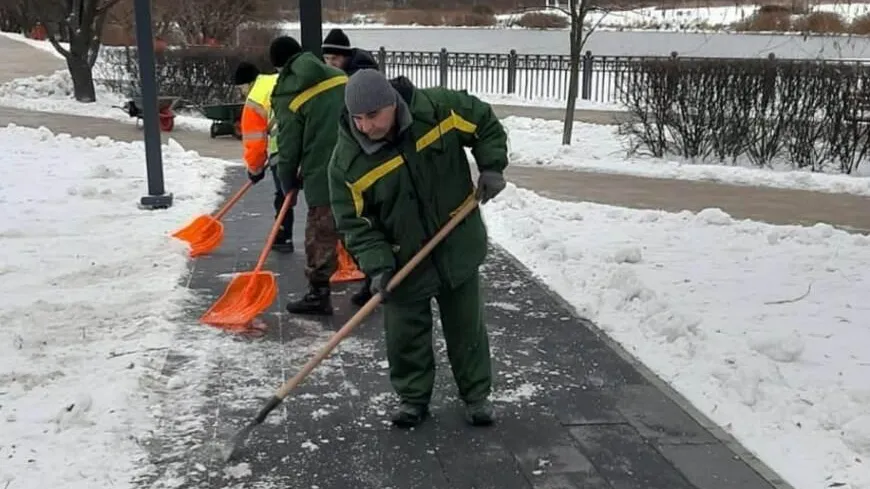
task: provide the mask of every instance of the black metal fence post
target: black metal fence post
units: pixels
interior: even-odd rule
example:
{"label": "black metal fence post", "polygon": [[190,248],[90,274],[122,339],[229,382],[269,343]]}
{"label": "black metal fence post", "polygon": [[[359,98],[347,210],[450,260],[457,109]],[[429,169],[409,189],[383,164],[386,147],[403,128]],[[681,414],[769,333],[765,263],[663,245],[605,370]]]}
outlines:
{"label": "black metal fence post", "polygon": [[135,0],[135,17],[142,104],[147,176],[148,195],[142,197],[140,203],[141,207],[149,209],[164,209],[170,207],[173,202],[172,193],[165,193],[160,131],[158,124],[157,87],[155,77],[154,54],[154,45],[151,21],[151,9],[150,0]]}
{"label": "black metal fence post", "polygon": [[511,49],[508,60],[507,75],[507,94],[513,94],[516,92],[517,84],[517,59],[518,55],[515,49]]}
{"label": "black metal fence post", "polygon": [[591,93],[593,70],[593,56],[591,50],[588,49],[581,60],[581,99],[588,100],[591,98]]}
{"label": "black metal fence post", "polygon": [[439,82],[441,87],[447,87],[449,84],[449,61],[448,54],[446,48],[442,48],[439,54],[439,74],[440,72]]}

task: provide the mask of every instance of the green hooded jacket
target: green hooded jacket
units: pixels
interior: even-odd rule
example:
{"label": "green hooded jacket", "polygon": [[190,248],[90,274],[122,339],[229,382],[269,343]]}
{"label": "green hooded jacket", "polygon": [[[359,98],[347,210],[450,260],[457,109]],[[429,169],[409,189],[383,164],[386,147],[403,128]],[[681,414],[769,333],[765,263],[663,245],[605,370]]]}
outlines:
{"label": "green hooded jacket", "polygon": [[344,105],[344,88],[348,78],[342,71],[327,65],[311,53],[303,52],[291,58],[281,70],[272,94],[272,106],[277,124],[278,174],[282,182],[290,181],[293,175],[299,175],[300,166],[306,201],[309,207],[329,205],[329,194],[327,176],[327,166],[336,142],[338,121]]}
{"label": "green hooded jacket", "polygon": [[[342,111],[336,148],[329,166],[329,183],[334,217],[348,249],[357,259],[361,270],[370,276],[387,269],[397,270],[410,260],[468,199],[473,198],[474,185],[464,147],[470,147],[479,170],[503,171],[508,163],[507,134],[491,107],[467,92],[438,88],[416,89],[407,79],[399,78],[391,81],[399,94],[396,116],[399,132],[394,142],[373,142],[358,132],[346,110]],[[485,258],[487,249],[487,234],[480,210],[476,209],[463,220],[391,294],[391,300],[398,302],[418,300],[436,294],[441,287],[454,288],[473,276]]]}

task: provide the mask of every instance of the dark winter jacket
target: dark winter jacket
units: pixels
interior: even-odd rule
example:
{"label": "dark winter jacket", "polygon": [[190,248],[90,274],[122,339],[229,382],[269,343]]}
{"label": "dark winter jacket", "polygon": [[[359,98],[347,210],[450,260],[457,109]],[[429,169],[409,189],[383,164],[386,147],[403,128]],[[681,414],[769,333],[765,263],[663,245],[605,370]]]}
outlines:
{"label": "dark winter jacket", "polygon": [[306,201],[309,207],[329,205],[329,192],[327,178],[327,166],[337,138],[336,128],[344,103],[344,90],[348,77],[342,71],[325,64],[310,52],[303,52],[291,58],[281,70],[272,94],[272,106],[278,130],[277,142],[279,157],[277,172],[282,182],[290,182],[300,169],[304,184]]}
{"label": "dark winter jacket", "polygon": [[351,54],[347,58],[343,69],[348,76],[352,75],[357,71],[363,69],[378,69],[378,65],[375,59],[368,51],[357,48],[351,48]]}
{"label": "dark winter jacket", "polygon": [[[466,92],[439,88],[417,89],[405,78],[392,80],[401,97],[397,111],[398,136],[394,142],[373,142],[357,131],[345,109],[342,113],[337,145],[329,166],[329,180],[333,213],[339,230],[344,236],[347,249],[357,258],[361,270],[370,277],[385,269],[397,270],[411,259],[468,199],[473,198],[473,184],[464,147],[470,147],[480,170],[503,171],[508,164],[506,132],[490,106]],[[420,299],[435,294],[440,287],[456,287],[472,276],[484,260],[487,248],[487,233],[479,210],[475,210],[391,293],[391,299],[400,302]]]}

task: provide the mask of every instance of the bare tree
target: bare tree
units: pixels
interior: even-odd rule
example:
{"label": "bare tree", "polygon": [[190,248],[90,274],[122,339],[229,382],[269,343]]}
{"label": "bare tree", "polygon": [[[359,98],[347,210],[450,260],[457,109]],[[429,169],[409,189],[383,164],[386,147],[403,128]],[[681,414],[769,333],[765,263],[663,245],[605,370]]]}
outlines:
{"label": "bare tree", "polygon": [[[80,102],[90,103],[96,100],[92,69],[99,54],[103,29],[109,11],[120,0],[23,0],[22,6],[26,11],[26,16],[45,26],[48,40],[57,51],[64,56],[72,79],[75,99]],[[60,42],[69,42],[69,50],[63,47]]]}
{"label": "bare tree", "polygon": [[600,7],[593,0],[569,0],[567,9],[559,7],[559,9],[570,17],[570,41],[569,86],[563,132],[562,145],[571,145],[574,119],[574,113],[579,90],[580,68],[583,50],[587,40],[606,16],[602,15],[595,24],[585,30],[585,23],[587,14],[594,11],[605,11]]}
{"label": "bare tree", "polygon": [[[609,11],[600,5],[607,0],[568,0],[568,7],[559,6],[529,7],[520,10],[558,10],[570,18],[570,41],[569,84],[567,98],[566,112],[563,130],[563,145],[571,145],[574,117],[574,112],[579,91],[580,69],[583,49],[589,37],[604,19]],[[596,12],[605,12],[596,22],[587,29],[586,24],[587,13]]]}
{"label": "bare tree", "polygon": [[258,7],[258,2],[251,0],[188,0],[177,2],[173,17],[176,21],[185,38],[189,44],[204,44],[210,40],[222,43],[231,40],[237,28],[244,22],[250,19],[256,14]]}

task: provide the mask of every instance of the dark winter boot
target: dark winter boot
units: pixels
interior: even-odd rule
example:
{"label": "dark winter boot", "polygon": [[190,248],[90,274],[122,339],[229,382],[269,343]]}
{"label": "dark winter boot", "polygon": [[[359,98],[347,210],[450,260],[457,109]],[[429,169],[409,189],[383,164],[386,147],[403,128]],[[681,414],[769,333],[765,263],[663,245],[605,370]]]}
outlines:
{"label": "dark winter boot", "polygon": [[361,307],[370,300],[373,296],[371,289],[371,279],[367,277],[366,278],[364,283],[361,287],[351,298],[352,303],[357,306]]}
{"label": "dark winter boot", "polygon": [[392,416],[391,420],[393,424],[401,428],[411,428],[420,425],[429,415],[428,405],[422,404],[415,404],[404,402],[403,401],[399,407]]}
{"label": "dark winter boot", "polygon": [[333,314],[331,302],[330,287],[319,287],[311,286],[308,293],[300,300],[288,303],[286,307],[287,311],[294,314],[304,314],[329,316]]}
{"label": "dark winter boot", "polygon": [[278,229],[279,230],[273,243],[271,249],[278,252],[287,253],[292,253],[295,249],[292,240],[292,235],[286,232],[283,226]]}
{"label": "dark winter boot", "polygon": [[493,424],[495,420],[494,410],[492,404],[488,399],[484,399],[484,400],[466,404],[466,409],[465,418],[468,423],[474,426],[488,426]]}

